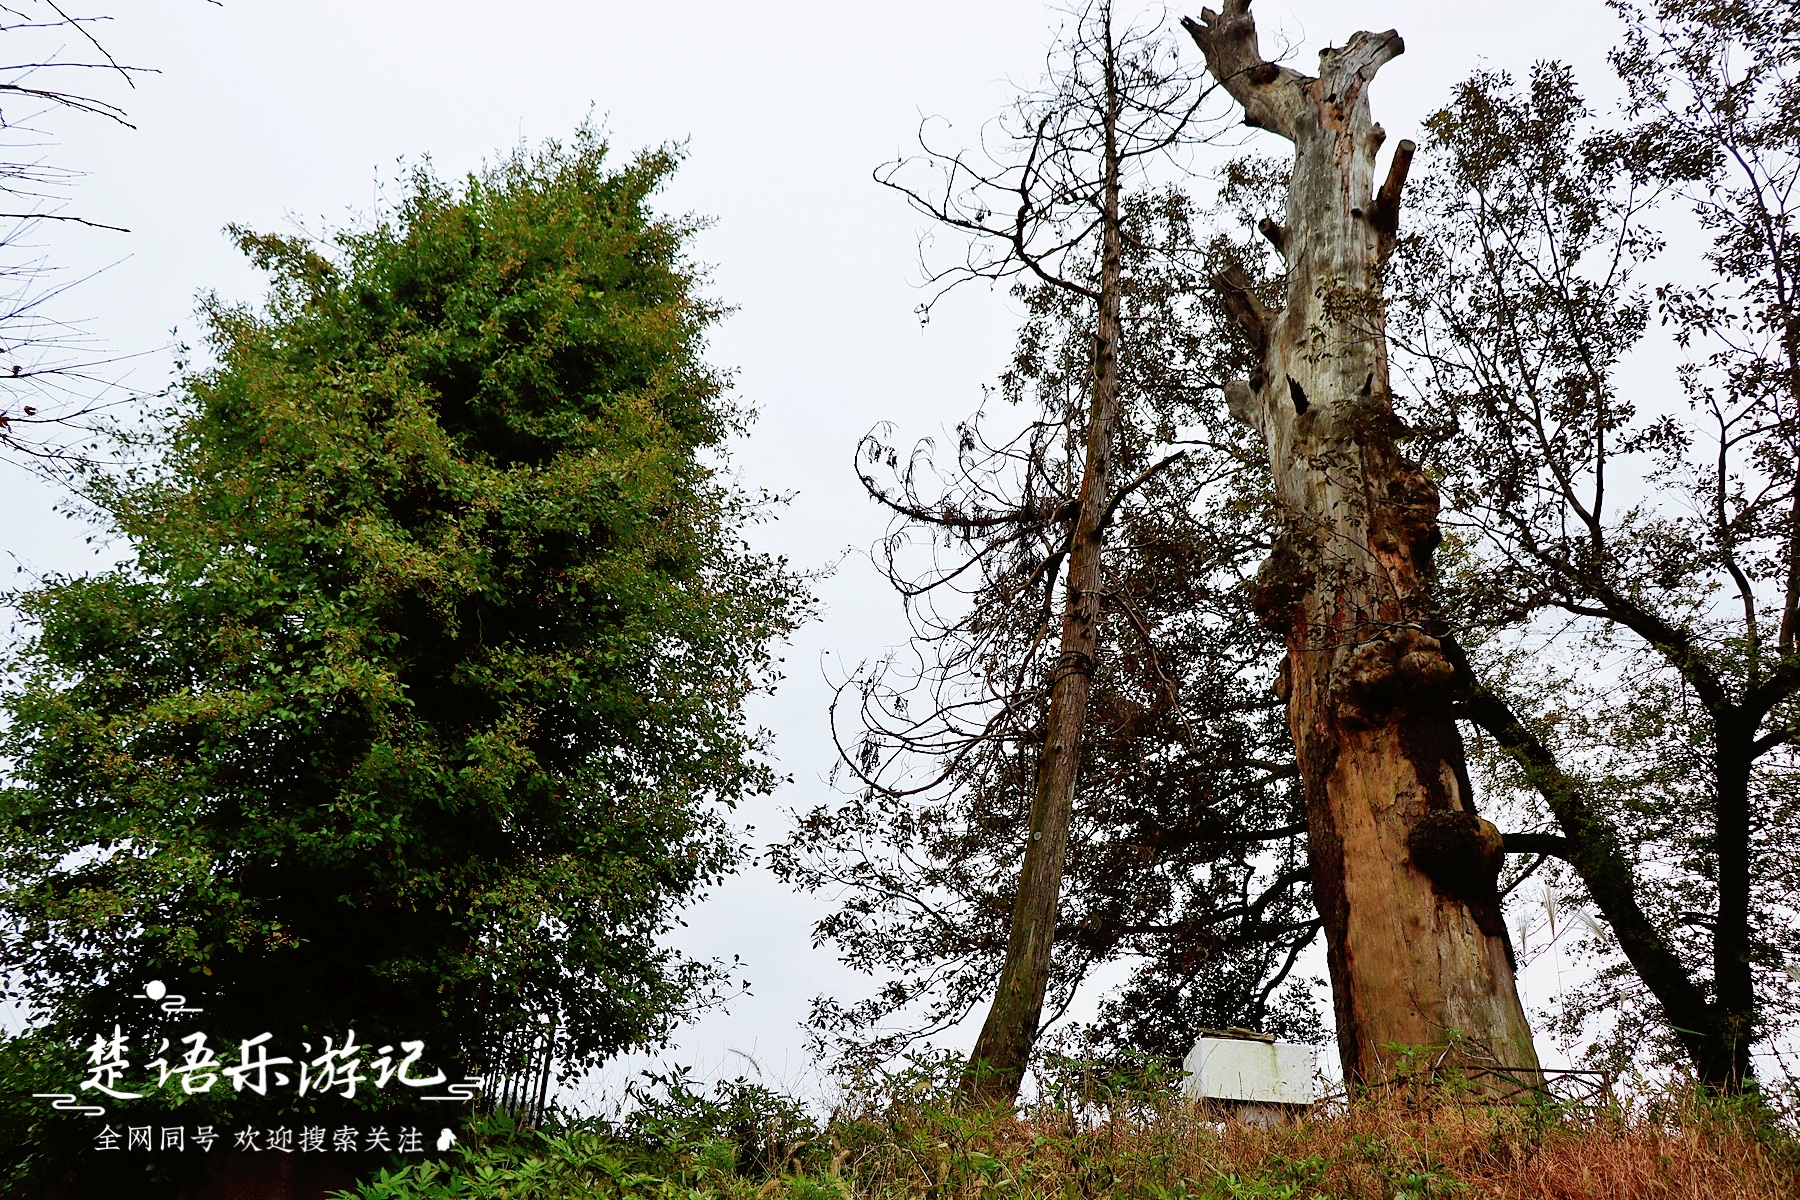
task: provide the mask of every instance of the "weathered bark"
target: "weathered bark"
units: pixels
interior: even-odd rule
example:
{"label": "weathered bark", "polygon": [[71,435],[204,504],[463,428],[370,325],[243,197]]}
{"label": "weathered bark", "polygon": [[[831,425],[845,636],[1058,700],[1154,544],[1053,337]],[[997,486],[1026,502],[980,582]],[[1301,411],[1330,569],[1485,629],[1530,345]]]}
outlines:
{"label": "weathered bark", "polygon": [[978,1103],[1010,1102],[1017,1096],[1040,1025],[1051,964],[1051,952],[1097,646],[1100,611],[1102,554],[1120,403],[1118,355],[1121,303],[1120,165],[1116,142],[1117,113],[1110,103],[1101,115],[1105,136],[1101,215],[1102,239],[1094,350],[1094,369],[1083,473],[1069,542],[1059,656],[1049,698],[1045,741],[1039,756],[1024,859],[1009,930],[1009,940],[993,1001],[960,1084],[963,1097]]}
{"label": "weathered bark", "polygon": [[1503,853],[1499,831],[1476,815],[1459,733],[1448,702],[1454,677],[1430,594],[1438,533],[1436,488],[1396,447],[1379,276],[1396,231],[1400,196],[1413,147],[1403,141],[1380,192],[1374,186],[1375,157],[1384,133],[1371,122],[1366,88],[1378,69],[1404,49],[1398,33],[1356,33],[1344,47],[1325,50],[1317,79],[1262,60],[1248,0],[1227,0],[1224,11],[1185,21],[1215,77],[1244,108],[1246,123],[1290,138],[1295,154],[1284,225],[1266,231],[1287,262],[1285,307],[1265,312],[1240,278],[1219,280],[1226,301],[1262,354],[1258,376],[1226,389],[1230,411],[1262,432],[1269,450],[1281,527],[1273,553],[1258,574],[1257,611],[1289,645],[1281,681],[1306,791],[1313,885],[1324,923],[1345,1078],[1364,1085],[1389,1079],[1414,1052],[1470,1067],[1497,1065],[1536,1071],[1536,1055],[1517,992],[1495,884]]}

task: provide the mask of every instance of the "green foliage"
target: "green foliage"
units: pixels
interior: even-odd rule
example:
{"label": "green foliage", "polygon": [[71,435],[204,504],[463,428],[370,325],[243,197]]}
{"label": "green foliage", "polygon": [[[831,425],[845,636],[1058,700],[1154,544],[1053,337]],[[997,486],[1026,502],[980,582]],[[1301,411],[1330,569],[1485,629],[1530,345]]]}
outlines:
{"label": "green foliage", "polygon": [[92,1138],[79,1116],[52,1111],[45,1101],[33,1098],[33,1093],[66,1090],[67,1080],[80,1077],[79,1058],[74,1048],[61,1041],[30,1033],[0,1036],[0,1195],[28,1194],[24,1190],[33,1181],[52,1175],[68,1149]]}
{"label": "green foliage", "polygon": [[523,1131],[501,1122],[479,1128],[470,1143],[456,1147],[454,1159],[426,1161],[380,1172],[353,1192],[336,1193],[347,1200],[496,1200],[526,1196],[547,1200],[599,1197],[668,1200],[707,1194],[664,1177],[631,1148],[592,1130],[580,1128],[551,1132]]}
{"label": "green foliage", "polygon": [[656,945],[677,910],[738,860],[719,808],[773,785],[741,705],[776,678],[771,647],[805,611],[801,587],[782,562],[749,551],[739,533],[760,506],[721,481],[722,443],[747,420],[701,352],[720,307],[701,298],[684,246],[695,225],[657,216],[650,198],[678,162],[666,149],[616,165],[586,130],[570,145],[517,153],[454,187],[419,169],[392,218],[321,244],[238,231],[239,245],[273,280],[266,309],[206,303],[215,366],[186,375],[156,463],[120,478],[91,480],[86,496],[131,554],[115,571],[51,579],[15,598],[35,629],[12,660],[3,748],[13,780],[0,798],[0,945],[15,991],[58,1036],[87,1036],[119,1019],[129,1034],[168,1035],[133,994],[157,977],[201,1003],[220,1036],[420,1038],[447,1071],[474,1065],[510,1026],[548,1016],[569,1067],[657,1038],[718,979],[717,971]]}
{"label": "green foliage", "polygon": [[646,1085],[629,1089],[636,1105],[623,1129],[635,1142],[691,1155],[713,1174],[779,1175],[793,1157],[819,1138],[818,1124],[802,1103],[789,1096],[742,1078],[717,1081],[710,1096],[698,1090],[685,1067],[664,1075],[646,1074]]}
{"label": "green foliage", "polygon": [[1071,1108],[1097,1105],[1113,1112],[1152,1112],[1176,1100],[1184,1071],[1158,1055],[1127,1049],[1105,1057],[1074,1057],[1054,1050],[1044,1055],[1038,1074],[1040,1092],[1044,1100],[1055,1107]]}
{"label": "green foliage", "polygon": [[767,1197],[778,1188],[786,1200],[845,1200],[845,1185],[831,1174],[829,1159],[815,1151],[804,1157],[813,1174],[803,1173],[801,1155],[819,1136],[819,1126],[796,1099],[744,1080],[720,1081],[710,1095],[699,1092],[684,1069],[665,1076],[648,1076],[645,1086],[631,1089],[639,1107],[617,1128],[598,1122],[576,1122],[555,1129],[531,1130],[497,1117],[478,1122],[455,1147],[452,1158],[411,1164],[381,1173],[347,1196],[355,1200],[471,1200],[523,1196],[555,1200],[564,1197]]}

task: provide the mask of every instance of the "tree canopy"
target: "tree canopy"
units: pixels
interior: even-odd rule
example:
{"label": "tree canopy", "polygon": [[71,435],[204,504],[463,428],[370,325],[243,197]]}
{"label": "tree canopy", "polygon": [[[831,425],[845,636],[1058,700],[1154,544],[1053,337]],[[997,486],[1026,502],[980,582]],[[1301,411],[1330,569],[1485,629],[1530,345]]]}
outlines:
{"label": "tree canopy", "polygon": [[737,860],[722,808],[774,784],[743,702],[777,678],[773,647],[806,611],[802,582],[742,540],[761,503],[721,478],[724,443],[749,417],[703,354],[706,329],[721,315],[685,251],[696,222],[658,215],[651,200],[680,157],[660,148],[619,164],[587,129],[568,144],[516,152],[456,185],[417,169],[392,215],[324,242],[235,231],[240,246],[273,281],[265,307],[206,302],[213,364],[185,374],[157,461],[120,477],[90,479],[85,494],[130,559],[96,576],[52,578],[14,598],[31,623],[4,698],[10,783],[0,798],[0,944],[13,988],[49,1031],[78,1037],[134,1013],[124,1000],[156,977],[205,998],[206,1021],[235,1036],[343,1033],[420,1038],[451,1063],[474,1067],[511,1026],[548,1018],[570,1068],[660,1037],[719,977],[658,943],[682,907]]}
{"label": "tree canopy", "polygon": [[1669,0],[1646,9],[1616,4],[1626,27],[1611,60],[1625,87],[1624,112],[1609,120],[1589,110],[1568,67],[1540,63],[1523,88],[1498,72],[1474,75],[1431,122],[1433,166],[1396,279],[1414,408],[1453,513],[1451,606],[1472,665],[1461,715],[1485,736],[1493,795],[1514,797],[1523,821],[1556,830],[1530,847],[1556,857],[1552,878],[1594,900],[1612,936],[1593,940],[1600,971],[1557,1018],[1565,1037],[1593,1037],[1616,1060],[1659,1047],[1718,1087],[1750,1080],[1752,1046],[1793,1021],[1794,708],[1800,692],[1799,306],[1794,295],[1795,180],[1800,179],[1791,5]]}

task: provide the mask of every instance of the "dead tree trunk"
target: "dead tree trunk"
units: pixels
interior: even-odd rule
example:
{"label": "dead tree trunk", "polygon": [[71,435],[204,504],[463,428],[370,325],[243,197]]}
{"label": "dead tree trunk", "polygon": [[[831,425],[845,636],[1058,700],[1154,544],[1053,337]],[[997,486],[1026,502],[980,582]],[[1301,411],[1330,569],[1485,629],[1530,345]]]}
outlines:
{"label": "dead tree trunk", "polygon": [[1227,305],[1261,352],[1261,372],[1226,389],[1231,413],[1261,431],[1268,446],[1281,528],[1273,551],[1258,573],[1256,608],[1289,645],[1280,681],[1305,785],[1314,888],[1327,936],[1340,1050],[1347,1081],[1369,1085],[1389,1078],[1417,1050],[1471,1067],[1537,1068],[1532,1038],[1516,992],[1511,951],[1495,886],[1503,855],[1500,833],[1476,815],[1449,693],[1454,678],[1431,597],[1439,495],[1430,480],[1397,452],[1379,272],[1393,241],[1412,144],[1400,142],[1384,185],[1376,193],[1373,166],[1384,132],[1371,122],[1366,88],[1380,67],[1404,50],[1398,33],[1356,33],[1344,47],[1324,50],[1317,79],[1262,60],[1248,0],[1227,0],[1224,11],[1185,21],[1216,79],[1244,108],[1246,123],[1287,137],[1296,147],[1284,226],[1262,226],[1287,263],[1285,306],[1265,311],[1240,273],[1218,280]]}

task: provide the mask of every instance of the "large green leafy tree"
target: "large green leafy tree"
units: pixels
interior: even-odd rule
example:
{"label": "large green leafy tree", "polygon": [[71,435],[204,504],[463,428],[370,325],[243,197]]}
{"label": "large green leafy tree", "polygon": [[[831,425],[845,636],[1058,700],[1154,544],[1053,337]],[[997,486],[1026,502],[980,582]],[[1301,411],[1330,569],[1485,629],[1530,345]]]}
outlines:
{"label": "large green leafy tree", "polygon": [[1434,162],[1394,282],[1398,334],[1419,393],[1407,415],[1428,445],[1449,510],[1448,609],[1469,657],[1457,713],[1480,731],[1482,757],[1524,817],[1548,828],[1508,839],[1509,848],[1552,857],[1551,878],[1587,894],[1607,924],[1589,943],[1600,967],[1556,1020],[1566,1037],[1600,1034],[1594,1056],[1623,1061],[1650,1051],[1723,1091],[1754,1085],[1754,1064],[1800,1017],[1795,910],[1800,792],[1800,252],[1800,13],[1789,0],[1661,0],[1643,8],[1616,2],[1624,37],[1610,58],[1626,91],[1622,121],[1591,115],[1568,67],[1542,63],[1522,89],[1505,75],[1477,74],[1430,123]]}
{"label": "large green leafy tree", "polygon": [[649,201],[677,163],[665,149],[613,166],[604,144],[586,132],[568,146],[518,153],[455,187],[417,171],[391,218],[326,244],[239,232],[242,249],[274,279],[266,308],[207,304],[215,366],[187,375],[155,465],[91,487],[90,500],[131,554],[117,570],[50,580],[16,598],[31,623],[4,696],[10,781],[0,801],[0,948],[14,988],[49,1032],[73,1037],[149,1015],[129,998],[155,977],[205,1004],[205,1024],[231,1036],[421,1038],[450,1069],[475,1067],[511,1026],[550,1019],[564,1064],[580,1064],[658,1037],[718,976],[658,944],[679,908],[736,861],[721,807],[772,785],[742,704],[775,678],[771,648],[804,612],[800,581],[740,538],[758,504],[722,481],[720,449],[747,417],[702,355],[704,333],[722,310],[702,297],[684,248],[694,223],[657,216]]}

